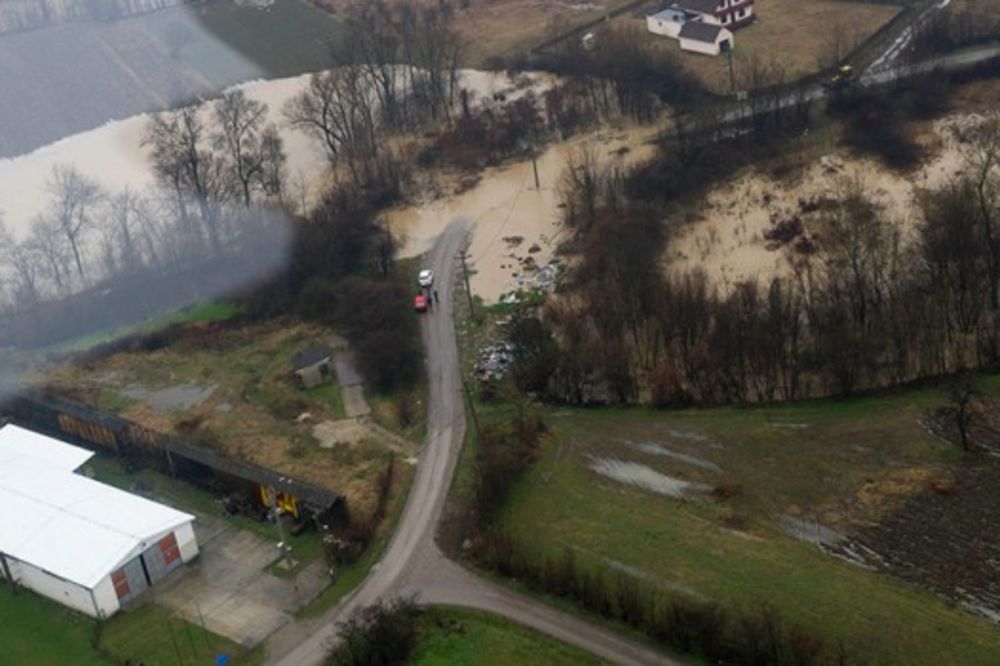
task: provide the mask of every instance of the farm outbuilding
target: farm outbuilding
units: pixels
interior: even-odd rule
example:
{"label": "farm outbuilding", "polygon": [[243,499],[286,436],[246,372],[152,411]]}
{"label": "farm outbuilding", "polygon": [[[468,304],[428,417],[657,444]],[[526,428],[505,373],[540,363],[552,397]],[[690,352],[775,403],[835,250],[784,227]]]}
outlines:
{"label": "farm outbuilding", "polygon": [[109,617],[173,570],[197,556],[198,548],[192,524],[195,517],[75,473],[94,453],[14,425],[0,427],[0,576],[85,614],[98,618]]}
{"label": "farm outbuilding", "polygon": [[296,354],[293,359],[294,372],[302,388],[312,388],[332,380],[332,369],[331,360],[332,352],[329,347],[322,345],[317,345],[304,350]]}
{"label": "farm outbuilding", "polygon": [[710,55],[717,55],[732,49],[733,41],[733,34],[728,30],[716,25],[705,24],[698,22],[687,22],[681,29],[679,34],[680,46],[684,50]]}

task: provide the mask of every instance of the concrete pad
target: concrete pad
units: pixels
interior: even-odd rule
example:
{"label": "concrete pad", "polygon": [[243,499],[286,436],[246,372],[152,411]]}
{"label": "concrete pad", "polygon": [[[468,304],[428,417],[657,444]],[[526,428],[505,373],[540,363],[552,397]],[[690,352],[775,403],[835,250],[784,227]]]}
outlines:
{"label": "concrete pad", "polygon": [[362,385],[354,385],[350,386],[342,387],[342,395],[345,412],[349,418],[355,418],[367,415],[372,411],[365,398]]}
{"label": "concrete pad", "polygon": [[329,581],[325,576],[325,566],[321,561],[311,564],[293,579],[279,578],[266,570],[280,556],[276,547],[277,536],[271,541],[253,532],[238,529],[218,519],[208,519],[195,524],[197,529],[211,537],[201,542],[201,554],[195,562],[183,568],[162,585],[155,588],[157,601],[188,621],[205,625],[207,629],[243,645],[252,647],[292,620],[295,611],[317,595]]}

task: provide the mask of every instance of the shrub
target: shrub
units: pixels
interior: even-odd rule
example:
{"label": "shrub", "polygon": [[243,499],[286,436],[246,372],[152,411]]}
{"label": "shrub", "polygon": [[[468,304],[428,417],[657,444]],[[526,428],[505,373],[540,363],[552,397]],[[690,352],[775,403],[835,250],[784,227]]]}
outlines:
{"label": "shrub", "polygon": [[379,602],[374,605],[358,609],[345,621],[338,625],[338,641],[329,648],[324,662],[325,666],[362,666],[400,664],[406,663],[416,644],[417,636],[416,622],[419,616],[419,611],[413,599],[398,598],[388,602]]}

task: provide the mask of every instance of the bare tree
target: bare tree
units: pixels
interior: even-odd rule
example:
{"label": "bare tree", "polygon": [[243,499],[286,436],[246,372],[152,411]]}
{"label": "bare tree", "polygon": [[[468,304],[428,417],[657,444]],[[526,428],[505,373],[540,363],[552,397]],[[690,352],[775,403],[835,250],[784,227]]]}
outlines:
{"label": "bare tree", "polygon": [[974,132],[965,158],[970,172],[969,177],[974,185],[978,225],[980,229],[983,242],[988,254],[990,306],[995,310],[1000,309],[1000,229],[996,228],[1000,225],[1000,119],[988,122]]}
{"label": "bare tree", "polygon": [[41,259],[47,271],[47,276],[52,282],[58,292],[63,292],[69,285],[69,274],[70,252],[66,245],[66,240],[57,221],[51,218],[40,216],[36,216],[32,221],[32,228],[30,237],[25,245],[25,249],[30,248],[30,252]]}
{"label": "bare tree", "polygon": [[106,214],[100,226],[102,253],[107,275],[128,274],[137,270],[142,265],[142,253],[136,228],[138,215],[137,209],[139,204],[137,195],[127,187],[109,198]]}
{"label": "bare tree", "polygon": [[949,404],[946,410],[952,417],[959,435],[962,449],[967,452],[971,450],[970,430],[976,418],[979,395],[975,387],[969,379],[963,379],[954,383],[949,392]]}
{"label": "bare tree", "polygon": [[47,184],[47,189],[52,199],[52,218],[57,224],[70,246],[78,276],[83,279],[85,275],[82,245],[85,236],[92,224],[91,208],[99,202],[103,195],[100,187],[97,182],[83,175],[73,166],[55,165]]}
{"label": "bare tree", "polygon": [[287,156],[284,150],[284,144],[277,128],[273,123],[264,128],[260,138],[260,150],[261,166],[257,177],[259,185],[265,196],[280,203],[284,201],[287,176],[286,170]]}
{"label": "bare tree", "polygon": [[223,170],[220,160],[203,146],[206,130],[195,106],[189,106],[171,111],[154,114],[146,131],[143,143],[151,148],[151,156],[155,172],[161,180],[171,186],[175,193],[178,212],[184,224],[188,221],[187,197],[193,196],[197,205],[213,251],[216,256],[222,256],[222,246],[219,208],[225,196],[225,181],[222,175]]}
{"label": "bare tree", "polygon": [[348,18],[347,40],[344,47],[335,51],[334,55],[339,65],[361,64],[365,77],[376,93],[382,117],[390,128],[399,129],[405,122],[405,106],[400,78],[399,55],[402,42],[400,28],[391,5],[384,0],[373,0],[357,5]]}
{"label": "bare tree", "polygon": [[332,164],[338,163],[344,157],[355,183],[362,181],[362,168],[378,154],[376,113],[377,100],[360,67],[349,65],[312,75],[308,88],[288,101],[282,112],[290,125],[316,137],[321,140],[328,158]]}
{"label": "bare tree", "polygon": [[212,138],[212,144],[216,150],[221,150],[225,156],[227,169],[239,187],[243,205],[248,208],[251,204],[251,191],[254,183],[258,181],[260,173],[263,168],[263,154],[261,150],[261,134],[267,115],[267,105],[248,97],[243,90],[239,89],[224,93],[214,104],[214,117],[218,127]]}

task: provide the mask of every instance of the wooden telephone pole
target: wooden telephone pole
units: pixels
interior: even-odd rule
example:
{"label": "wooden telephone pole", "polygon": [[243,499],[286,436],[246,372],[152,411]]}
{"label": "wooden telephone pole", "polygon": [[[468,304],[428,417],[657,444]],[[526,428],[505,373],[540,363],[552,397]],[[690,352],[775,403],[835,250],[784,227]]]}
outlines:
{"label": "wooden telephone pole", "polygon": [[470,316],[474,317],[474,304],[472,296],[467,263],[467,253],[463,248],[459,253],[461,260],[464,280],[468,301]]}

